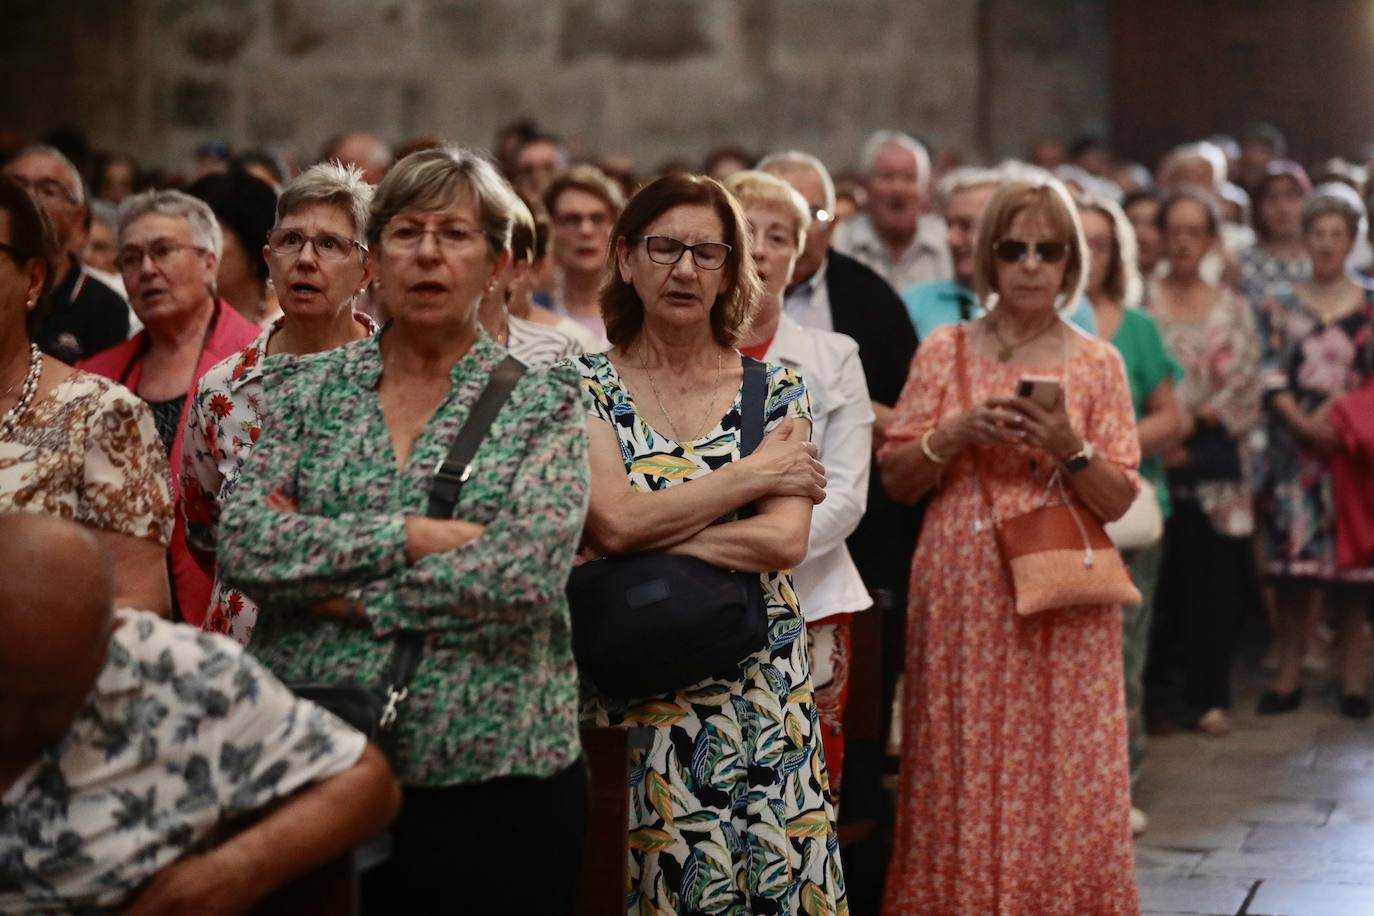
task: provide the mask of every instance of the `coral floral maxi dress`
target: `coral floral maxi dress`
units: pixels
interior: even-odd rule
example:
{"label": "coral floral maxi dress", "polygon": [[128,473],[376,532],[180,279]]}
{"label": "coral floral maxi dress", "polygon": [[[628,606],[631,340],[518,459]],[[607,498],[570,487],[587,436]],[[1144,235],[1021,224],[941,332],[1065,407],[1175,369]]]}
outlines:
{"label": "coral floral maxi dress", "polygon": [[[884,913],[896,914],[1118,914],[1139,912],[1129,822],[1129,788],[1119,606],[1058,609],[1020,618],[995,541],[974,473],[983,473],[1001,518],[1040,508],[1055,462],[1041,450],[984,448],[964,453],[948,466],[927,512],[912,568],[899,808]],[[971,404],[1014,392],[1018,378],[1027,371],[1061,377],[1072,427],[1104,458],[1134,476],[1140,453],[1122,359],[1112,347],[1063,327],[1075,339],[1066,364],[1030,367],[1002,364],[967,346]],[[913,440],[962,411],[957,384],[956,340],[962,326],[941,327],[922,343],[884,450]]]}

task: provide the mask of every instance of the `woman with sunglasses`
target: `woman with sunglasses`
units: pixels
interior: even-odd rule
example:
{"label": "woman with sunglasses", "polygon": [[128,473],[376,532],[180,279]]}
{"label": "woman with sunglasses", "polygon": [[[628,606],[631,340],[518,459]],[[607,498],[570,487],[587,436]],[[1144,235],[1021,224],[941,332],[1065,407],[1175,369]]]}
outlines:
{"label": "woman with sunglasses", "polygon": [[1253,308],[1231,290],[1205,280],[1200,266],[1220,235],[1220,216],[1216,200],[1204,191],[1184,188],[1164,198],[1157,218],[1169,272],[1148,286],[1146,308],[1156,319],[1167,348],[1185,372],[1176,392],[1183,415],[1182,441],[1164,452],[1172,510],[1167,522],[1146,673],[1146,715],[1150,730],[1164,734],[1182,726],[1220,737],[1230,732],[1231,670],[1242,605],[1255,592],[1253,551],[1249,540],[1254,531],[1253,497],[1249,474],[1250,455],[1240,444],[1260,420],[1260,340]]}
{"label": "woman with sunglasses", "polygon": [[[155,425],[172,472],[173,497],[178,495],[184,425],[197,382],[214,364],[247,346],[262,329],[245,319],[217,294],[217,270],[223,247],[222,233],[212,210],[204,202],[177,190],[144,191],[124,201],[119,212],[119,253],[116,260],[134,311],[145,328],[131,339],[85,359],[77,367],[117,381],[142,398],[152,410]],[[211,578],[190,555],[181,518],[177,518],[171,538],[170,559],[175,613],[190,624],[200,626],[210,602]]]}
{"label": "woman with sunglasses", "polygon": [[[984,318],[938,329],[923,342],[879,458],[883,483],[894,498],[907,503],[931,496],[912,570],[899,808],[884,913],[1023,914],[1135,913],[1138,909],[1129,821],[1130,806],[1119,606],[1061,608],[1020,616],[989,517],[1008,519],[1040,508],[1066,494],[1073,504],[1107,522],[1123,515],[1136,493],[1139,445],[1122,359],[1111,345],[1075,330],[1062,314],[1077,301],[1087,267],[1083,230],[1067,190],[1055,179],[1005,182],[986,206],[975,244],[975,287],[988,308]],[[1024,375],[1048,376],[1053,397],[1044,404],[1016,394]]]}
{"label": "woman with sunglasses", "polygon": [[[267,410],[262,379],[268,357],[291,357],[324,351],[375,332],[376,324],[353,305],[373,278],[364,237],[372,190],[356,167],[344,167],[335,162],[313,166],[288,184],[276,202],[277,219],[262,250],[282,312],[248,347],[213,366],[200,380],[188,412],[182,452],[180,507],[193,557],[213,576],[216,535],[222,506],[236,486],[243,466],[262,430]],[[257,607],[250,598],[216,578],[208,611],[201,626],[208,631],[226,633],[247,646],[257,619]]]}
{"label": "woman with sunglasses", "polygon": [[[588,557],[655,551],[685,554],[724,568],[758,573],[769,617],[769,646],[740,660],[733,676],[712,678],[657,696],[615,699],[584,686],[584,722],[599,726],[645,725],[652,728],[652,745],[632,758],[628,912],[761,912],[811,914],[841,912],[846,904],[800,609],[789,571],[806,557],[812,506],[823,499],[825,479],[809,437],[811,407],[801,378],[783,366],[767,366],[765,441],[749,457],[739,458],[743,368],[738,346],[762,289],[749,251],[748,224],[736,201],[713,179],[677,173],[650,183],[629,202],[612,230],[613,250],[600,304],[612,350],[578,357],[591,451],[592,490],[583,550]],[[739,520],[736,511],[753,503],[757,512]]]}

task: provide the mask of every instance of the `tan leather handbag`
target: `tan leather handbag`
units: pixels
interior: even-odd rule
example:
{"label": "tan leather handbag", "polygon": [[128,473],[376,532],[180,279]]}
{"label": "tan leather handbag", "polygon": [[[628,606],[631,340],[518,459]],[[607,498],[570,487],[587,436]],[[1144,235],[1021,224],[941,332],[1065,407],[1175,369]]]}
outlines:
{"label": "tan leather handbag", "polygon": [[[1056,470],[1046,490],[1047,501],[1058,496],[1060,501],[1009,519],[1000,519],[983,474],[975,472],[984,502],[992,521],[1001,557],[1013,587],[1017,614],[1029,615],[1056,608],[1129,604],[1139,604],[1142,600],[1119,553],[1100,522],[1089,509],[1073,504],[1063,483],[1061,471]],[[966,357],[967,331],[961,324],[955,346],[961,406],[967,411],[971,400]]]}

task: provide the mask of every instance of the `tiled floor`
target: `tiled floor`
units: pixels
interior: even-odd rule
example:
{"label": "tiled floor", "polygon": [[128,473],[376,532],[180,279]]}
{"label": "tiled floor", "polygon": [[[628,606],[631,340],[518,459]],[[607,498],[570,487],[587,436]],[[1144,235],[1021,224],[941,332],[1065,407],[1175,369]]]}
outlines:
{"label": "tiled floor", "polygon": [[1150,830],[1138,840],[1137,865],[1143,911],[1148,914],[1240,914],[1253,916],[1374,916],[1374,720],[1355,724],[1336,713],[1333,698],[1312,697],[1317,681],[1308,684],[1308,697],[1300,711],[1285,716],[1258,718],[1252,713],[1259,680],[1249,676],[1238,696],[1234,733],[1220,740],[1189,732],[1152,740],[1145,771],[1136,792],[1136,803],[1151,816]]}

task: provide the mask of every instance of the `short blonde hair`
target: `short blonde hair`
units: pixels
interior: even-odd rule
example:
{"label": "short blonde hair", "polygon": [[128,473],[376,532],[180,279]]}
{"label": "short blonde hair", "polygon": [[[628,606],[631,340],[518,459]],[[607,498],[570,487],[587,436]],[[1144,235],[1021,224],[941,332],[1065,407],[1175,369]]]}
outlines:
{"label": "short blonde hair", "polygon": [[509,250],[517,196],[485,155],[456,147],[438,147],[418,151],[407,155],[392,167],[375,190],[367,227],[368,244],[375,248],[386,225],[398,214],[412,210],[426,211],[443,209],[465,194],[471,199],[477,212],[478,222],[493,251],[498,253]]}
{"label": "short blonde hair", "polygon": [[795,250],[800,252],[805,245],[807,231],[811,222],[810,209],[804,197],[786,181],[774,175],[756,170],[745,170],[731,174],[724,182],[725,188],[733,194],[743,208],[747,210],[752,205],[774,206],[791,215],[795,232]]}
{"label": "short blonde hair", "polygon": [[644,306],[633,286],[621,277],[616,255],[621,243],[634,247],[646,228],[663,214],[679,206],[709,206],[715,211],[723,226],[723,242],[730,246],[725,263],[726,283],[709,313],[712,335],[721,346],[734,347],[743,338],[762,292],[762,286],[750,255],[747,222],[737,202],[720,183],[706,176],[683,173],[671,173],[645,185],[628,202],[612,230],[611,255],[607,264],[607,278],[602,288],[600,299],[607,339],[616,347],[623,348],[637,338],[643,328]]}
{"label": "short blonde hair", "polygon": [[985,209],[980,224],[975,250],[974,283],[977,296],[986,304],[992,293],[998,293],[994,246],[1004,238],[1016,216],[1026,210],[1036,210],[1043,216],[1059,240],[1068,243],[1067,262],[1060,290],[1061,301],[1056,306],[1061,311],[1073,308],[1081,293],[1086,273],[1085,242],[1080,218],[1068,190],[1058,179],[1049,175],[1005,182],[999,187]]}

